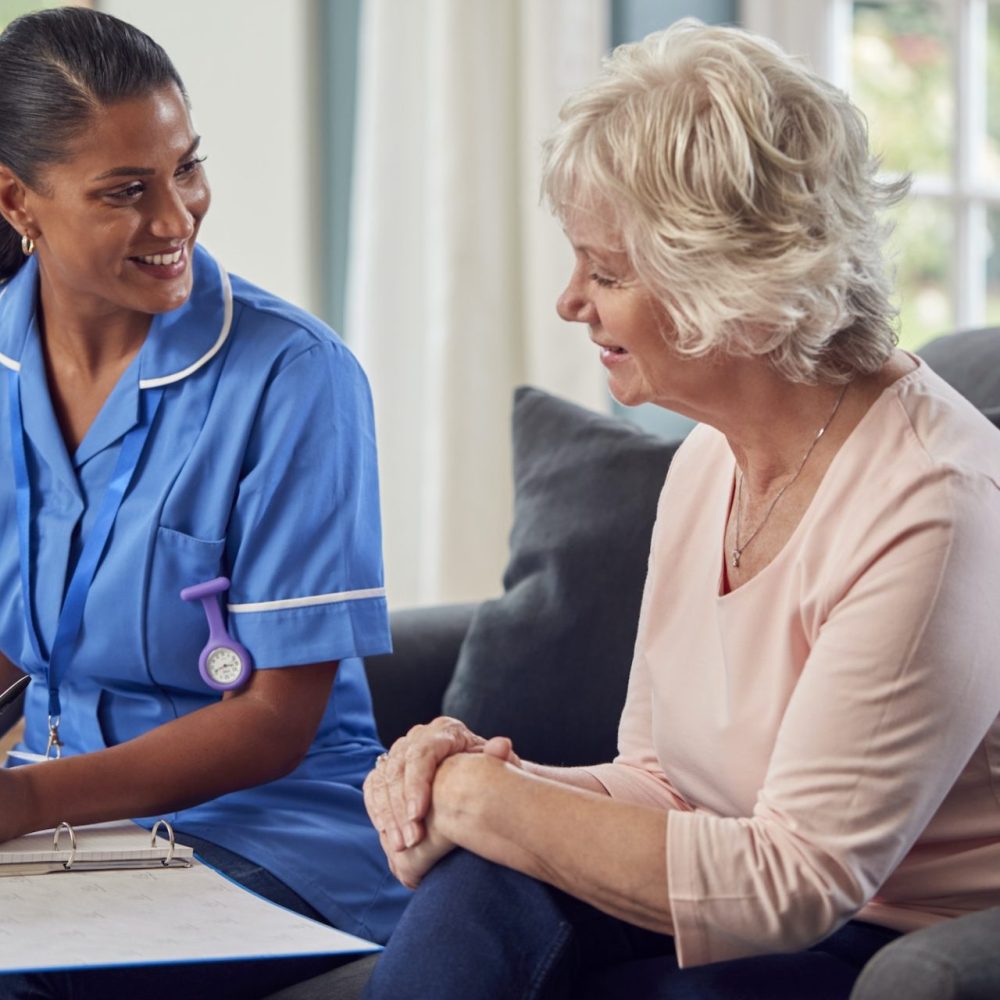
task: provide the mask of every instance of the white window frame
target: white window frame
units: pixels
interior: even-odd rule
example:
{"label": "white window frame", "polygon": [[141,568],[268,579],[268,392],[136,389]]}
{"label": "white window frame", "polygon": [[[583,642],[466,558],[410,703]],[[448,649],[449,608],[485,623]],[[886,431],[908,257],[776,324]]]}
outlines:
{"label": "white window frame", "polygon": [[[948,177],[914,174],[911,195],[933,199],[948,204],[955,224],[951,264],[953,322],[956,329],[983,326],[986,320],[987,211],[992,207],[1000,208],[1000,179],[986,181],[976,173],[980,139],[985,135],[986,107],[985,43],[987,20],[987,0],[944,0],[952,16],[956,50],[954,56],[955,130],[953,159]],[[816,72],[849,92],[853,0],[740,0],[740,21],[746,28],[772,38],[788,51],[803,56]]]}

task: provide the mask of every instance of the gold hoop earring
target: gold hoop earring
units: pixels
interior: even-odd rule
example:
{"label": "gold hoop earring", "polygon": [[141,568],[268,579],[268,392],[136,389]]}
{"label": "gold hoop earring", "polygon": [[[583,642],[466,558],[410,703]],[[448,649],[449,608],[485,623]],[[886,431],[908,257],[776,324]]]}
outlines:
{"label": "gold hoop earring", "polygon": [[21,241],[21,245],[22,253],[27,257],[32,255],[35,251],[35,242],[27,234],[23,234]]}

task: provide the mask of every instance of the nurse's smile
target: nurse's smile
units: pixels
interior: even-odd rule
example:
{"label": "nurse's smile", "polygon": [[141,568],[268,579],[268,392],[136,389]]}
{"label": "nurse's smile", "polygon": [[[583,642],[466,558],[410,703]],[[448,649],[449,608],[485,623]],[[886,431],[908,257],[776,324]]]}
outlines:
{"label": "nurse's smile", "polygon": [[189,258],[184,245],[176,249],[164,251],[146,255],[129,257],[129,260],[144,273],[158,280],[171,280],[182,275],[189,266]]}

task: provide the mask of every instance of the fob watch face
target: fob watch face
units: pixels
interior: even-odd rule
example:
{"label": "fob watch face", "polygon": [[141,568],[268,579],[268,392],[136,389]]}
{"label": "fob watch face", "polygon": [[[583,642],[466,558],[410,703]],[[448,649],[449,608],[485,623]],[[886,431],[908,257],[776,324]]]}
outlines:
{"label": "fob watch face", "polygon": [[210,651],[205,660],[205,670],[214,681],[220,684],[232,684],[240,675],[243,668],[242,660],[238,653],[229,648],[220,646]]}

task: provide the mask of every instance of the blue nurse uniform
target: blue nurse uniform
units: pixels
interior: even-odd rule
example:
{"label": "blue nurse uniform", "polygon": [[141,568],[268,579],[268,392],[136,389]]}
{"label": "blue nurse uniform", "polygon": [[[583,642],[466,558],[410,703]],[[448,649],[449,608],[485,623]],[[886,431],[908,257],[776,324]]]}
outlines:
{"label": "blue nurse uniform", "polygon": [[[390,649],[381,562],[377,472],[370,396],[364,373],[343,343],[318,320],[225,271],[200,247],[194,251],[194,291],[185,306],[155,317],[143,347],[117,384],[75,454],[69,456],[50,402],[36,317],[38,266],[33,257],[0,294],[0,365],[19,373],[25,446],[31,486],[29,602],[25,613],[12,468],[9,376],[0,369],[0,469],[0,603],[0,651],[39,681],[29,687],[23,750],[42,753],[47,742],[45,659],[52,646],[62,599],[127,432],[143,418],[143,393],[161,387],[163,397],[88,594],[79,638],[61,687],[63,753],[86,753],[122,742],[218,700],[198,675],[198,657],[209,631],[201,606],[180,600],[180,589],[225,574],[233,583],[227,597],[229,630],[262,669],[339,660],[340,668],[315,741],[300,766],[283,779],[229,794],[167,817],[174,826],[242,855],[271,871],[338,928],[385,942],[409,896],[389,872],[362,803],[361,784],[379,751],[361,657]],[[253,732],[232,753],[252,752]]]}

